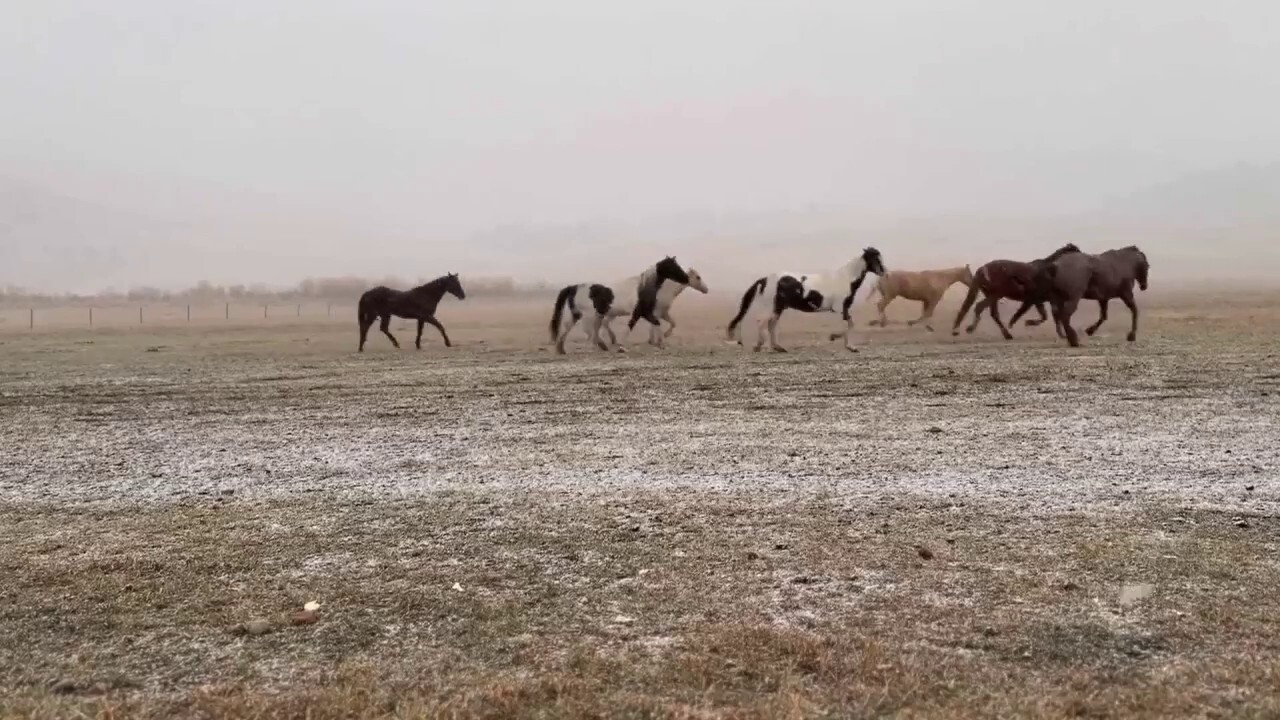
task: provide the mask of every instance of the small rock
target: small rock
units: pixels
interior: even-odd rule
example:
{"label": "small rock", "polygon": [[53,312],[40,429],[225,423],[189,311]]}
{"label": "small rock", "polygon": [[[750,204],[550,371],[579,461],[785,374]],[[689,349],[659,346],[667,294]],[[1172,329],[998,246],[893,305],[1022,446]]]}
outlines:
{"label": "small rock", "polygon": [[1067,581],[1060,586],[1063,591],[1071,592],[1079,590],[1080,586],[1076,583],[1071,581]]}
{"label": "small rock", "polygon": [[639,525],[634,525],[629,528],[630,532],[636,533],[640,532],[643,528]]}
{"label": "small rock", "polygon": [[789,545],[782,543],[778,543],[774,545],[774,550],[789,550]]}
{"label": "small rock", "polygon": [[235,490],[228,488],[221,491],[221,496],[230,496],[235,494]]}
{"label": "small rock", "polygon": [[460,583],[455,582],[452,587],[453,590],[459,592],[463,592],[464,590],[463,585],[462,587]]}
{"label": "small rock", "polygon": [[925,431],[932,434],[941,434],[943,431],[941,427],[935,426],[931,426]]}
{"label": "small rock", "polygon": [[1238,528],[1250,528],[1250,523],[1246,520],[1242,518],[1238,518],[1234,520],[1234,526]]}
{"label": "small rock", "polygon": [[1122,495],[1129,495],[1132,493],[1127,489],[1122,491]]}
{"label": "small rock", "polygon": [[1255,490],[1255,486],[1253,485],[1249,485],[1245,487],[1245,490],[1249,492],[1253,492]]}
{"label": "small rock", "polygon": [[798,584],[802,585],[813,584],[814,580],[812,577],[807,576],[803,575],[792,577],[791,582],[793,584]]}
{"label": "small rock", "polygon": [[759,559],[759,554],[753,551],[748,551],[746,554],[746,559],[750,561]]}
{"label": "small rock", "polygon": [[68,680],[59,680],[52,685],[50,689],[51,692],[56,695],[66,695],[74,693],[78,690],[78,686],[74,681]]}
{"label": "small rock", "polygon": [[917,553],[921,559],[926,560],[932,560],[934,557],[934,553],[928,548],[924,546],[916,546]]}
{"label": "small rock", "polygon": [[949,545],[954,545],[956,542],[955,538],[949,538],[946,538],[945,542]]}
{"label": "small rock", "polygon": [[613,623],[618,624],[629,625],[635,623],[635,618],[623,615],[618,615],[613,618]]}
{"label": "small rock", "polygon": [[996,637],[999,633],[995,628],[987,626],[989,627],[985,627],[981,630],[981,634],[985,637]]}

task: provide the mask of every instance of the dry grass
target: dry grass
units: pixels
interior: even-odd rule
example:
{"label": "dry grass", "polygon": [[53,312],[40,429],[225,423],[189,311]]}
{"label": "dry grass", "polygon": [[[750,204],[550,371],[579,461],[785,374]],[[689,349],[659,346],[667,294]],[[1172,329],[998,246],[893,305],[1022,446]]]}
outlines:
{"label": "dry grass", "polygon": [[[690,301],[673,349],[603,357],[578,345],[570,358],[553,358],[542,340],[542,308],[448,306],[442,314],[460,348],[352,354],[353,327],[314,325],[4,334],[0,375],[0,578],[0,717],[471,717],[1264,717],[1280,715],[1280,633],[1276,633],[1280,488],[1276,481],[1277,313],[1265,303],[1211,307],[1172,297],[1147,314],[1137,346],[1120,341],[1128,317],[1116,312],[1107,336],[1071,351],[1038,330],[1015,342],[872,330],[868,349],[851,357],[818,340],[827,328],[819,319],[795,318],[782,330],[792,356],[748,355],[714,342],[723,303]],[[318,624],[292,626],[288,617],[310,599],[322,602]],[[1123,602],[1125,585],[1150,585],[1150,597]],[[233,630],[261,618],[272,632],[250,636]]]}

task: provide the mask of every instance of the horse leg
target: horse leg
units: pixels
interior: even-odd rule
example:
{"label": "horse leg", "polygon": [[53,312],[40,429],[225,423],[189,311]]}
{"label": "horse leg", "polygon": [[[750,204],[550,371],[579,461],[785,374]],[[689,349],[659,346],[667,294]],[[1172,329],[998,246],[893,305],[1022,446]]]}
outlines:
{"label": "horse leg", "polygon": [[1108,306],[1109,302],[1108,300],[1099,300],[1099,318],[1095,323],[1086,328],[1085,333],[1090,336],[1093,336],[1097,330],[1107,319]]}
{"label": "horse leg", "polygon": [[425,324],[424,320],[420,318],[417,322],[417,333],[415,341],[415,345],[417,350],[421,350],[421,340]]}
{"label": "horse leg", "polygon": [[[1034,304],[1040,317],[1038,320],[1034,319],[1028,319],[1025,323],[1026,326],[1033,327],[1040,325],[1047,321],[1049,317],[1046,313],[1044,303],[1043,302]],[[1019,310],[1019,314],[1025,311],[1026,307],[1024,304],[1024,308]]]}
{"label": "horse leg", "polygon": [[[1032,306],[1036,306],[1036,303],[1029,301],[1024,301],[1011,318],[1008,324],[1011,327],[1016,326],[1018,321]],[[1029,326],[1034,326],[1032,321],[1028,319],[1027,324]],[[1038,306],[1041,310],[1043,313],[1043,306]]]}
{"label": "horse leg", "polygon": [[1132,319],[1131,324],[1131,329],[1126,338],[1130,343],[1136,341],[1139,313],[1131,287],[1121,294],[1120,298],[1130,310]]}
{"label": "horse leg", "polygon": [[766,341],[766,335],[773,326],[772,318],[775,316],[771,315],[770,316],[761,318],[757,321],[758,331],[757,341],[753,351],[757,352],[762,349]]}
{"label": "horse leg", "polygon": [[989,314],[1000,330],[1004,339],[1012,341],[1013,337],[999,317],[998,308],[998,301],[993,301],[990,305]]}
{"label": "horse leg", "polygon": [[973,321],[965,330],[967,334],[972,334],[976,329],[982,317],[982,313],[992,305],[998,302],[999,300],[988,296],[984,296],[975,306],[973,312]]}
{"label": "horse leg", "polygon": [[[435,327],[440,333],[446,347],[451,347],[451,342],[442,324],[433,316],[430,316],[424,319],[425,322]],[[421,320],[420,322],[419,339],[421,334]]]}
{"label": "horse leg", "polygon": [[775,312],[769,319],[767,324],[770,344],[771,348],[774,352],[786,353],[788,351],[777,343],[776,330],[780,314]]}
{"label": "horse leg", "polygon": [[381,317],[380,329],[382,333],[386,335],[397,349],[401,348],[399,342],[391,333],[389,328],[392,315],[389,313]]}
{"label": "horse leg", "polygon": [[581,320],[582,316],[580,313],[575,313],[569,318],[569,322],[562,329],[557,339],[556,346],[556,353],[561,355],[566,354],[565,345],[565,341],[575,325]]}
{"label": "horse leg", "polygon": [[[608,328],[608,324],[609,318],[602,314],[596,313],[589,322],[591,328],[590,332],[593,340],[597,347],[603,351],[609,351],[611,348],[609,344],[606,344],[600,336],[600,331],[602,327]],[[625,348],[618,345],[617,352],[625,352]],[[613,331],[608,329],[611,338],[616,341]]]}
{"label": "horse leg", "polygon": [[359,320],[359,327],[360,335],[358,352],[363,352],[367,339],[368,332],[376,319],[376,316],[362,317]]}
{"label": "horse leg", "polygon": [[674,331],[676,324],[670,313],[670,309],[668,307],[663,314],[663,318],[668,322],[669,326],[663,334],[663,338],[670,338]]}
{"label": "horse leg", "polygon": [[878,319],[870,324],[877,324],[881,327],[887,327],[888,322],[886,313],[885,311],[887,307],[894,298],[887,295],[882,295],[881,300],[877,303]]}
{"label": "horse leg", "polygon": [[929,322],[933,315],[934,310],[939,300],[936,298],[931,298],[923,301],[922,313],[920,317],[907,323],[912,326],[925,322],[926,329],[932,332],[933,328]]}
{"label": "horse leg", "polygon": [[1061,325],[1069,344],[1073,347],[1077,347],[1080,345],[1077,332],[1070,326],[1070,320],[1078,305],[1079,299],[1066,299],[1055,311],[1056,319]]}
{"label": "horse leg", "polygon": [[618,341],[615,333],[612,329],[611,324],[613,317],[602,317],[601,327],[608,335],[610,347],[615,347],[618,352],[626,352],[626,349]]}

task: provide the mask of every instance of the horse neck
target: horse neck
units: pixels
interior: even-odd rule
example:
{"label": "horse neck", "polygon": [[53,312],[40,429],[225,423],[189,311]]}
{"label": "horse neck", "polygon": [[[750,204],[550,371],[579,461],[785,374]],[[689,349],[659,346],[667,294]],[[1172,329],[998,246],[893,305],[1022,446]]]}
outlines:
{"label": "horse neck", "polygon": [[859,257],[846,264],[830,275],[830,282],[842,285],[846,285],[863,276],[867,273],[867,268],[865,260]]}
{"label": "horse neck", "polygon": [[936,271],[939,276],[948,281],[948,285],[956,282],[960,282],[964,280],[966,269],[965,267],[957,267]]}
{"label": "horse neck", "polygon": [[413,289],[409,293],[424,301],[437,301],[444,295],[444,285],[442,281],[437,279]]}

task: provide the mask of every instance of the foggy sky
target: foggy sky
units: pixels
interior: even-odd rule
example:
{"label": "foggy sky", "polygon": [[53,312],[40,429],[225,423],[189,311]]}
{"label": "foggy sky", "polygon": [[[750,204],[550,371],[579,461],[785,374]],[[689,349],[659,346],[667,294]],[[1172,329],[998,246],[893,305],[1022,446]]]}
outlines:
{"label": "foggy sky", "polygon": [[[0,9],[0,174],[119,210],[190,220],[244,205],[312,218],[338,235],[361,233],[398,246],[386,258],[403,258],[409,245],[457,243],[495,226],[638,218],[681,212],[765,212],[819,206],[874,213],[1054,214],[1087,210],[1113,197],[1202,170],[1280,157],[1280,4],[1263,0],[1215,3],[1194,0],[1052,3],[1021,0],[852,2],[651,1],[547,0],[528,2],[122,0],[114,3],[12,0]],[[251,217],[241,228],[258,242],[273,242]]]}

